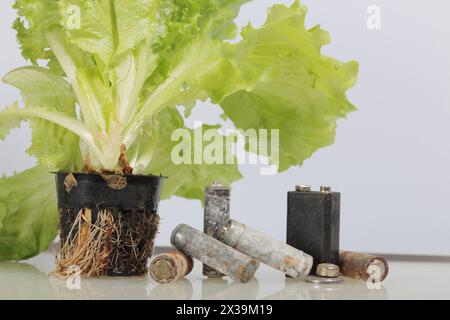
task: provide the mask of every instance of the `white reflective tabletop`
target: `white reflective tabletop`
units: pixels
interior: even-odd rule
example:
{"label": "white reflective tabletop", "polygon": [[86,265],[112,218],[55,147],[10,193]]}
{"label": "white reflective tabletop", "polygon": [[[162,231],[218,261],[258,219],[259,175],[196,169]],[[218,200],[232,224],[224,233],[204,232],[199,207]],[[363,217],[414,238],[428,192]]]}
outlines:
{"label": "white reflective tabletop", "polygon": [[342,284],[326,285],[317,285],[291,279],[287,279],[277,271],[262,265],[256,274],[256,277],[246,284],[235,282],[228,278],[212,280],[205,279],[201,273],[201,264],[197,262],[193,271],[187,278],[168,285],[158,285],[148,277],[126,278],[81,279],[79,284],[53,278],[49,274],[54,267],[54,256],[48,252],[24,262],[0,262],[0,299],[225,299],[385,299],[450,299],[450,263],[442,262],[390,262],[390,274],[380,289],[369,289],[365,282],[346,278]]}

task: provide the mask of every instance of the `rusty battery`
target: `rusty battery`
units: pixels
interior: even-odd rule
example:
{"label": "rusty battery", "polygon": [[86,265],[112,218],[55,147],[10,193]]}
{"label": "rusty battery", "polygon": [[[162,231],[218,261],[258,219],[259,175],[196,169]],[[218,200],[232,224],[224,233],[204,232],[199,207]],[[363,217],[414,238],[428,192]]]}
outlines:
{"label": "rusty battery", "polygon": [[[204,213],[204,233],[212,237],[217,239],[217,234],[221,227],[229,221],[230,217],[230,188],[222,185],[220,182],[216,182],[205,189],[205,195],[204,199],[205,204]],[[223,274],[203,263],[203,275],[212,278],[219,278],[224,276]]]}
{"label": "rusty battery", "polygon": [[149,272],[151,277],[157,282],[161,284],[166,284],[180,279],[186,276],[192,271],[193,267],[193,262],[192,258],[179,251],[172,251],[174,252],[160,254],[154,257],[151,262],[149,268]]}
{"label": "rusty battery", "polygon": [[234,248],[274,268],[283,272],[287,275],[293,278],[304,278],[309,274],[313,264],[313,258],[309,255],[281,241],[275,240],[268,236],[245,225],[234,220],[230,220],[228,224],[224,226],[219,236],[220,240]]}
{"label": "rusty battery", "polygon": [[172,245],[186,254],[198,260],[223,274],[239,280],[243,282],[248,282],[253,276],[259,266],[259,261],[252,258],[232,248],[208,235],[185,224],[180,224],[173,232],[171,238]]}
{"label": "rusty battery", "polygon": [[381,282],[385,280],[387,276],[389,271],[389,267],[387,262],[385,258],[378,256],[362,253],[353,252],[347,251],[340,251],[340,270],[342,275],[355,279],[358,279],[366,281],[371,278],[375,282]]}

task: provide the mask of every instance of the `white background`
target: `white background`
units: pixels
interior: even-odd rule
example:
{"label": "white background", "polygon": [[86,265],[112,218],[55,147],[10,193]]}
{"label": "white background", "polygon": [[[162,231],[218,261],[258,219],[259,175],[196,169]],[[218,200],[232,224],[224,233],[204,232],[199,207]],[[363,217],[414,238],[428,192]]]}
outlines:
{"label": "white background", "polygon": [[[418,0],[304,0],[309,9],[307,24],[311,27],[318,23],[331,32],[333,43],[324,52],[344,61],[354,59],[360,62],[359,84],[349,93],[351,101],[360,108],[346,120],[340,122],[335,145],[319,151],[301,167],[276,176],[259,176],[259,167],[241,167],[245,179],[233,185],[232,200],[232,213],[234,217],[279,239],[285,239],[286,219],[286,192],[302,182],[317,187],[322,184],[330,185],[342,193],[341,247],[347,249],[395,253],[450,255],[450,199],[449,195],[450,167],[450,2],[443,0],[422,1]],[[168,244],[171,230],[179,223],[186,222],[201,228],[202,220],[202,209],[199,202],[175,198],[161,203],[160,212],[163,218],[158,245]],[[11,8],[13,0],[1,0],[0,5],[0,74],[27,64],[21,57],[11,25],[16,15]],[[19,130],[15,130],[6,142],[0,142],[0,171],[9,174],[31,167],[35,161],[23,153],[30,143],[29,130],[24,126]],[[274,3],[289,3],[293,1],[258,0],[244,6],[238,19],[239,26],[245,25],[249,19],[257,26],[264,22],[266,7]],[[380,31],[369,30],[366,26],[368,5],[379,5],[382,11],[382,27]],[[203,105],[194,112],[192,120],[216,120],[219,109]],[[1,83],[0,88],[0,107],[19,99],[19,92]]]}

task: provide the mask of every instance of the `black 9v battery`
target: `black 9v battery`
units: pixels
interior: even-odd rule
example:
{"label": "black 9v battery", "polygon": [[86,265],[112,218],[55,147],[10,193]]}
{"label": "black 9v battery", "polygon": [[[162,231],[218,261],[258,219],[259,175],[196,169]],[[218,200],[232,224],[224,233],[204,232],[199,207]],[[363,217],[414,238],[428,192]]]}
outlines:
{"label": "black 9v battery", "polygon": [[287,243],[292,246],[307,253],[313,257],[314,263],[312,270],[313,275],[318,264],[325,263],[329,263],[338,265],[339,261],[340,208],[341,193],[331,192],[331,187],[321,187],[320,191],[311,191],[311,188],[307,186],[297,186],[296,191],[288,192],[287,234]]}

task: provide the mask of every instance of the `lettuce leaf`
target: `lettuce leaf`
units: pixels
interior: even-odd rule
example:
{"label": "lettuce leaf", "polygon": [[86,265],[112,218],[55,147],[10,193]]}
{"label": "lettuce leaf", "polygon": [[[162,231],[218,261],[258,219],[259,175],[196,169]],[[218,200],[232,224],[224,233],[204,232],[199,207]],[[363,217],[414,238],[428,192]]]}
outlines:
{"label": "lettuce leaf", "polygon": [[74,6],[78,7],[80,11],[80,28],[68,29],[66,33],[68,41],[76,45],[85,52],[96,54],[105,64],[109,64],[115,57],[133,49],[139,43],[150,36],[155,27],[155,21],[157,5],[159,1],[137,0],[99,0],[95,1],[85,0],[63,0],[58,4],[60,5],[61,21],[63,24],[68,21],[73,13],[70,8]]}
{"label": "lettuce leaf", "polygon": [[255,29],[249,26],[242,31],[243,40],[239,43],[225,47],[226,55],[235,67],[234,73],[239,72],[247,84],[252,84],[251,88],[240,90],[225,97],[220,103],[227,117],[240,129],[280,129],[280,155],[279,172],[286,171],[292,166],[300,165],[320,148],[330,145],[334,142],[336,125],[338,119],[357,109],[347,100],[346,91],[355,85],[358,72],[358,65],[355,61],[344,63],[321,54],[321,47],[330,41],[329,34],[318,26],[308,30],[305,26],[306,8],[297,2],[290,8],[278,4],[270,9],[268,19],[263,28]]}
{"label": "lettuce leaf", "polygon": [[[173,132],[178,129],[185,129],[189,134],[193,146],[195,130],[191,129],[187,129],[184,125],[184,120],[175,108],[170,108],[159,114],[156,122],[166,124],[159,127],[159,137],[157,145],[155,146],[154,157],[149,161],[144,173],[160,172],[163,176],[168,177],[164,182],[162,199],[166,199],[174,195],[189,199],[196,199],[203,200],[205,188],[216,180],[219,180],[226,185],[230,185],[234,182],[240,180],[242,177],[238,169],[237,160],[232,164],[174,164],[171,158],[171,154],[180,141],[172,141],[171,137]],[[200,128],[196,129],[204,132],[210,129],[219,129],[216,127],[204,125]],[[191,147],[191,160],[195,157],[194,152],[198,152],[198,157],[204,157],[199,150],[195,150]],[[222,141],[222,145],[225,145],[225,137],[218,134]],[[209,144],[205,141],[203,145],[204,148]]]}
{"label": "lettuce leaf", "polygon": [[17,33],[17,39],[21,47],[23,57],[30,60],[33,64],[37,64],[39,60],[44,60],[51,61],[55,59],[52,52],[48,50],[48,45],[45,34],[53,28],[59,27],[60,21],[58,1],[50,0],[16,0],[13,6],[17,11],[18,16],[13,26]]}
{"label": "lettuce leaf", "polygon": [[9,260],[19,260],[26,259],[35,255],[42,251],[46,250],[57,235],[57,225],[58,221],[56,203],[56,195],[54,181],[54,177],[50,174],[45,166],[39,166],[11,177],[0,179],[0,261]]}
{"label": "lettuce leaf", "polygon": [[7,107],[3,110],[2,115],[0,118],[0,140],[4,140],[7,137],[11,130],[20,127],[20,125],[22,121],[22,117],[14,112],[19,109],[18,103],[15,103],[14,105]]}
{"label": "lettuce leaf", "polygon": [[[72,117],[76,116],[75,106],[76,100],[73,92],[69,84],[63,79],[51,73],[46,69],[38,67],[25,67],[13,71],[7,74],[3,79],[4,82],[17,88],[21,91],[25,105],[31,108],[43,108],[49,111],[57,111]],[[36,118],[31,121],[32,134],[32,144],[28,151],[31,156],[35,156],[40,164],[47,166],[50,170],[61,170],[72,171],[81,169],[82,165],[82,159],[79,147],[79,137],[60,126],[45,120]]]}

